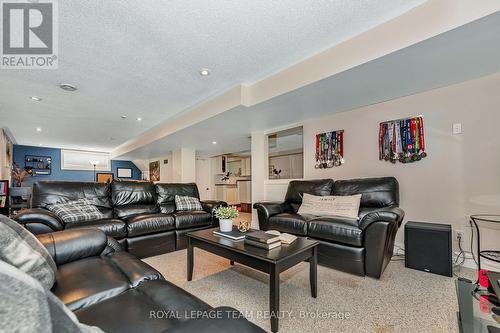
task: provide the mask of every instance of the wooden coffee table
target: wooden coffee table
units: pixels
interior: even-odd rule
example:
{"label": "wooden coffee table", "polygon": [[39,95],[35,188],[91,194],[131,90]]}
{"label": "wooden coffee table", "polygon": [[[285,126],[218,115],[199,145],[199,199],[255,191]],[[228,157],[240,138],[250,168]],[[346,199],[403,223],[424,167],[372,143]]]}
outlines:
{"label": "wooden coffee table", "polygon": [[304,261],[309,260],[310,264],[310,282],[311,294],[313,298],[317,298],[317,247],[319,242],[302,237],[298,237],[296,241],[291,244],[268,250],[245,244],[243,240],[239,241],[235,241],[222,237],[214,235],[212,232],[218,228],[213,228],[187,233],[188,242],[187,255],[187,280],[192,281],[194,260],[193,253],[194,246],[204,250],[223,257],[229,259],[232,263],[237,262],[270,275],[270,310],[271,326],[272,332],[277,332],[279,325],[278,319],[280,314],[279,307],[280,273]]}

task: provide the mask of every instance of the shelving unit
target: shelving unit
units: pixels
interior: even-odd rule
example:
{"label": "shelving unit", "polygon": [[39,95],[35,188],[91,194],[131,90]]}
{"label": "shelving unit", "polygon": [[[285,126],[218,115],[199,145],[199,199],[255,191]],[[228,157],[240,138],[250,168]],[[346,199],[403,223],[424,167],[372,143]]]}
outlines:
{"label": "shelving unit", "polygon": [[9,216],[9,181],[7,180],[0,180],[0,214],[4,215]]}
{"label": "shelving unit", "polygon": [[51,175],[52,156],[26,155],[25,156],[25,169],[32,170],[32,176],[41,175]]}

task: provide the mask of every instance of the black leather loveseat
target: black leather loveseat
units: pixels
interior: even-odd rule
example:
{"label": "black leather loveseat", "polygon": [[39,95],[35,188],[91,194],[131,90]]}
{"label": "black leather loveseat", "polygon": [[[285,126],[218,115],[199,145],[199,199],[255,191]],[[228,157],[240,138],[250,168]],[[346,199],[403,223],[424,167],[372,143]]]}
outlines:
{"label": "black leather loveseat", "polygon": [[[183,184],[165,183],[154,184],[150,182],[134,181],[113,181],[111,184],[80,182],[40,181],[33,184],[32,208],[21,212],[14,218],[34,234],[38,234],[69,229],[89,228],[97,228],[114,238],[121,244],[122,248],[141,258],[186,248],[186,232],[218,226],[218,220],[214,218],[212,213],[215,208],[226,203],[219,201],[202,201],[203,211],[176,211],[175,202],[175,194],[200,198],[196,184],[192,183]],[[65,223],[50,211],[46,209],[48,205],[76,200],[86,198],[92,200],[93,204],[102,212],[105,218],[93,221]]]}
{"label": "black leather loveseat", "polygon": [[[362,276],[367,275],[372,277],[379,278],[392,257],[395,237],[404,217],[404,211],[399,208],[399,185],[396,179],[391,177],[332,181],[331,179],[300,181],[290,181],[284,202],[278,203],[266,202],[256,203],[253,208],[257,209],[260,229],[265,230],[276,230],[317,239],[320,243],[318,250],[318,260],[320,264]],[[318,196],[335,195],[340,196],[347,195],[362,194],[359,215],[359,219],[333,216],[300,216],[297,212],[302,202],[303,192]]]}
{"label": "black leather loveseat", "polygon": [[121,245],[98,229],[76,229],[38,235],[37,237],[49,251],[57,266],[56,280],[51,290],[69,309],[75,313],[80,322],[101,328],[105,332],[130,333],[145,332],[151,333],[160,332],[207,332],[211,333],[228,332],[250,333],[264,331],[248,321],[234,309],[226,307],[213,308],[199,299],[180,288],[165,280],[161,274],[153,268],[130,254],[121,250]]}

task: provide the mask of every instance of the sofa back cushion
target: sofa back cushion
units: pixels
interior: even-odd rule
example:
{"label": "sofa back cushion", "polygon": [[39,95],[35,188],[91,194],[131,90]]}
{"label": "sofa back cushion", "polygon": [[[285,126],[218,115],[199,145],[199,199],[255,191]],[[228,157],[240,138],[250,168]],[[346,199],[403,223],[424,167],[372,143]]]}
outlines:
{"label": "sofa back cushion", "polygon": [[87,199],[91,200],[93,205],[97,207],[107,219],[113,216],[111,197],[111,189],[110,184],[103,183],[83,182],[48,181],[38,181],[33,184],[32,208],[42,208],[46,209],[48,205],[59,204],[82,199]]}
{"label": "sofa back cushion", "polygon": [[132,215],[156,213],[158,212],[158,207],[156,204],[156,197],[154,185],[152,182],[137,181],[122,181],[116,180],[111,183],[112,200],[116,217],[122,218]]}
{"label": "sofa back cushion", "polygon": [[340,180],[335,182],[331,194],[334,195],[341,196],[358,194],[362,194],[361,201],[361,208],[378,208],[395,206],[399,206],[399,182],[393,177],[383,177],[381,178],[366,178],[362,179]]}
{"label": "sofa back cushion", "polygon": [[287,192],[285,198],[285,202],[290,205],[295,213],[302,203],[303,193],[306,193],[317,196],[323,196],[330,195],[333,187],[334,181],[331,179],[320,179],[316,180],[292,181],[289,184]]}
{"label": "sofa back cushion", "polygon": [[199,199],[199,192],[196,183],[158,183],[154,186],[156,187],[157,201],[160,207],[161,213],[171,213],[176,210],[175,199],[176,195],[180,196],[184,196],[193,197]]}

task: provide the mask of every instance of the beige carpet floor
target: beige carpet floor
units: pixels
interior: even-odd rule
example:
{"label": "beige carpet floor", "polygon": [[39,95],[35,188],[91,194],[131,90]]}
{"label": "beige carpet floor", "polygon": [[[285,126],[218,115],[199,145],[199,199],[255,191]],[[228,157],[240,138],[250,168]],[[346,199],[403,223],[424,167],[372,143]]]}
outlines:
{"label": "beige carpet floor", "polygon": [[[458,332],[456,317],[457,306],[454,283],[455,279],[413,270],[405,268],[402,261],[392,261],[380,280],[364,277],[358,277],[321,266],[318,267],[318,296],[315,300],[310,295],[308,263],[302,263],[281,274],[280,309],[285,317],[280,320],[280,332],[375,332],[379,333],[406,332]],[[195,248],[195,257],[193,281],[186,282],[186,251],[184,250],[144,259],[148,263],[157,269],[170,281],[183,288],[213,306],[232,306],[245,314],[248,319],[270,332],[270,323],[263,312],[268,310],[268,275],[240,265],[230,266],[228,260]],[[461,275],[473,276],[473,270],[462,270]]]}

